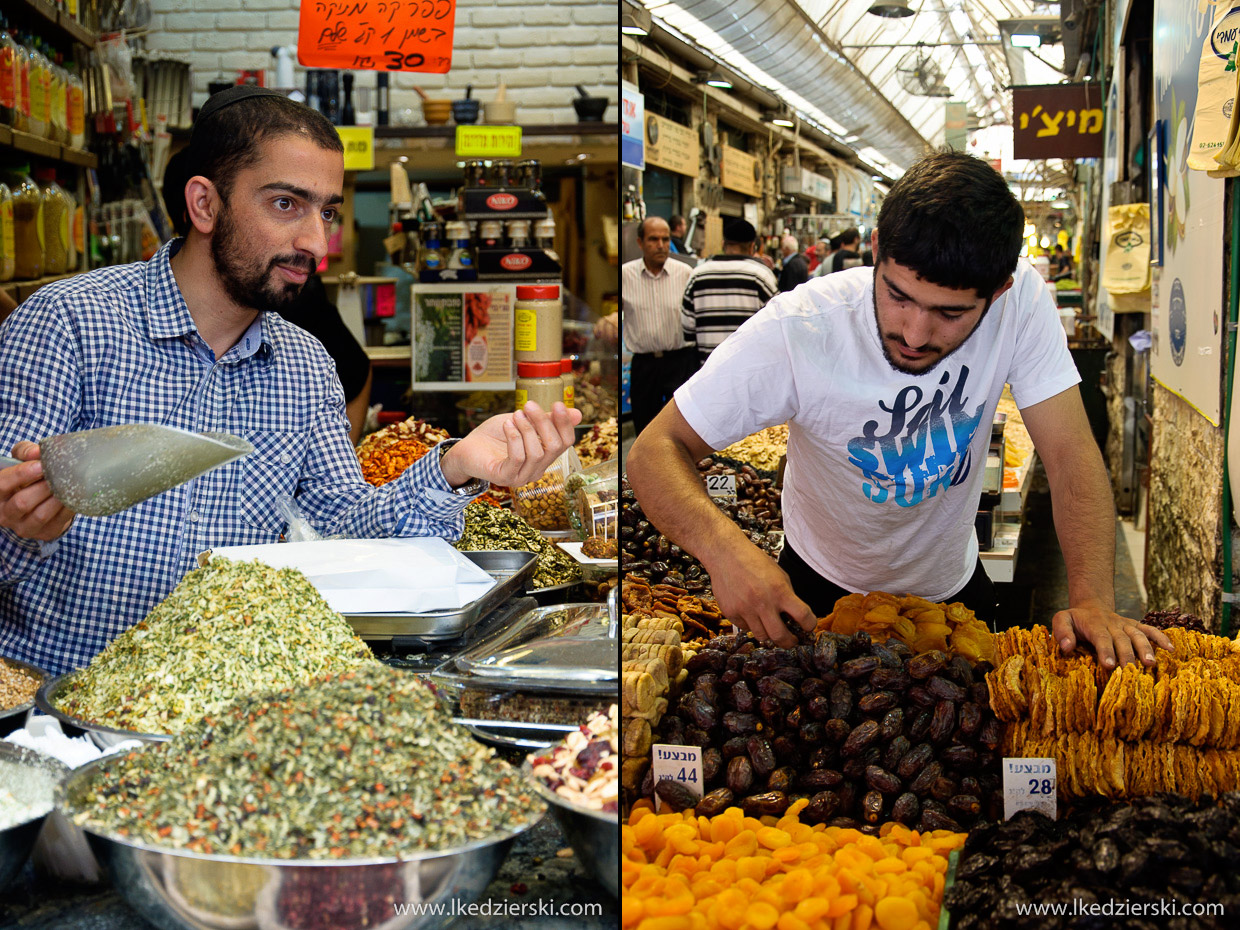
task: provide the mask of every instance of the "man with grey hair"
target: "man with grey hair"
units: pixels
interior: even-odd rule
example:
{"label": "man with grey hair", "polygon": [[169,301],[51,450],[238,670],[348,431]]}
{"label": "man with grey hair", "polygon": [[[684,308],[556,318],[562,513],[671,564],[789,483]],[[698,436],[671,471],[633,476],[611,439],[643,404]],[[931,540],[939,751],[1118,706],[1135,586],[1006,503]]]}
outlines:
{"label": "man with grey hair", "polygon": [[781,238],[781,246],[782,264],[778,283],[780,292],[789,291],[808,280],[809,276],[808,267],[808,261],[805,255],[801,253],[798,242],[795,236],[788,234]]}

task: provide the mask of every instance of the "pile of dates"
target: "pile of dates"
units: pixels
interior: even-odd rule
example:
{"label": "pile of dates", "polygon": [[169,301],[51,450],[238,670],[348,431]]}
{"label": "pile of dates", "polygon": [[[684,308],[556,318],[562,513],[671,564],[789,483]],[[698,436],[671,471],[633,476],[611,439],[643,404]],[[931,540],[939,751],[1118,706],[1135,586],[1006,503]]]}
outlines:
{"label": "pile of dates", "polygon": [[1183,613],[1177,606],[1163,610],[1150,610],[1144,617],[1142,622],[1163,630],[1173,627],[1177,627],[1207,635],[1211,632],[1206,629],[1201,619],[1191,614]]}
{"label": "pile of dates", "polygon": [[[694,594],[709,592],[709,575],[698,560],[671,541],[649,522],[626,480],[622,485],[620,516],[620,551],[621,567],[625,574],[633,573],[652,584],[667,584],[683,588]],[[748,532],[749,539],[775,559],[781,542],[780,536],[754,530]],[[716,503],[727,512],[727,506],[718,500]]]}
{"label": "pile of dates", "polygon": [[767,533],[773,530],[782,530],[781,491],[777,488],[773,477],[762,475],[750,465],[733,466],[721,463],[711,456],[697,462],[697,468],[700,475],[736,475],[736,501],[729,503],[722,508],[743,529],[749,532]]}
{"label": "pile of dates", "polygon": [[[814,641],[787,648],[762,646],[746,632],[715,637],[687,661],[689,675],[678,701],[660,724],[660,742],[702,746],[705,796],[694,805],[698,815],[714,816],[737,803],[751,816],[780,815],[799,797],[810,799],[801,816],[802,822],[857,827],[875,833],[881,823],[892,820],[920,830],[961,830],[1002,813],[1001,783],[997,755],[1001,725],[990,710],[985,674],[992,668],[934,650],[918,655],[901,642],[874,643],[864,631],[846,636],[824,631]],[[689,805],[672,782],[660,782],[658,795],[674,807]]]}
{"label": "pile of dates", "polygon": [[[1114,805],[1096,798],[1054,821],[1037,812],[1022,811],[1006,822],[982,824],[970,832],[943,904],[951,913],[953,928],[1048,928],[1090,926],[1123,927],[1127,930],[1234,927],[1240,904],[1240,794],[1232,792],[1217,798],[1204,797],[1195,803],[1179,795],[1157,794]],[[1171,916],[1162,906],[1206,901],[1217,913]],[[1066,903],[1066,914],[1030,916],[1029,904]],[[1089,908],[1111,906],[1110,916],[1099,916]],[[1126,913],[1114,909],[1116,904],[1127,904]]]}

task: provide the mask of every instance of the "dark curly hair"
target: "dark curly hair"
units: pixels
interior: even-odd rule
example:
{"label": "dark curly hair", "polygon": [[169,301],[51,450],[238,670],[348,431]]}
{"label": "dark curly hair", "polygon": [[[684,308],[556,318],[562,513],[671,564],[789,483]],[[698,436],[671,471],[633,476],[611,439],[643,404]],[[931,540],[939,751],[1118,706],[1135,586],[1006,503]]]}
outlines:
{"label": "dark curly hair", "polygon": [[186,180],[197,174],[212,180],[223,198],[227,199],[236,176],[239,172],[256,164],[260,157],[260,145],[267,140],[289,134],[301,134],[323,149],[344,153],[344,147],[334,126],[318,111],[282,96],[264,95],[240,100],[218,110],[200,125],[196,125],[189,152]]}
{"label": "dark curly hair", "polygon": [[1000,174],[989,163],[965,153],[940,149],[917,162],[896,182],[882,204],[877,222],[878,241],[875,264],[888,259],[911,269],[930,283],[949,288],[974,288],[980,298],[989,299],[1014,271],[1022,246],[1025,217],[1023,209]]}

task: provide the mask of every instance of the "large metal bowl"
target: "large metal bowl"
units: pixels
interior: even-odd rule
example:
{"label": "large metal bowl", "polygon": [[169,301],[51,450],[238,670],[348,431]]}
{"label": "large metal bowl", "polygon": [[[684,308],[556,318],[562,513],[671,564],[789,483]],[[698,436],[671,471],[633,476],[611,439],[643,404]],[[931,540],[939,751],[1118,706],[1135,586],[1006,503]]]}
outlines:
{"label": "large metal bowl", "polygon": [[[14,731],[23,727],[28,713],[36,705],[33,699],[11,708],[0,710],[0,737],[6,736]],[[5,657],[0,657],[0,662],[22,669],[37,675],[40,681],[40,688],[49,680],[49,673],[41,668],[13,658]]]}
{"label": "large metal bowl", "polygon": [[614,897],[618,897],[620,880],[620,829],[619,814],[594,811],[571,803],[558,795],[533,774],[533,768],[527,758],[522,770],[527,782],[540,797],[546,801],[575,854],[608,892]]}
{"label": "large metal bowl", "polygon": [[58,708],[57,704],[59,697],[79,672],[74,671],[47,680],[35,695],[35,705],[40,711],[58,720],[67,735],[77,735],[84,732],[100,749],[107,750],[124,741],[135,740],[145,743],[157,743],[170,741],[173,735],[140,733],[106,726],[69,715]]}
{"label": "large metal bowl", "polygon": [[[515,830],[447,851],[414,852],[403,858],[328,860],[266,859],[203,854],[149,845],[84,826],[88,843],[125,902],[153,925],[164,930],[285,930],[284,909],[291,901],[306,909],[340,908],[359,915],[355,922],[340,920],[340,930],[363,926],[380,930],[409,930],[444,926],[446,914],[461,913],[464,906],[477,900],[496,875],[517,836],[536,823],[537,819]],[[77,769],[56,790],[56,808],[68,818],[86,806],[80,799],[96,769],[110,761],[105,758]],[[421,905],[419,913],[398,914],[393,905]]]}
{"label": "large metal bowl", "polygon": [[70,770],[64,764],[49,756],[14,744],[0,743],[0,772],[12,766],[21,769],[21,778],[4,777],[3,781],[20,800],[31,800],[45,795],[48,803],[47,810],[38,816],[0,831],[0,888],[6,887],[20,872],[34,847],[44,820],[51,809],[53,790]]}

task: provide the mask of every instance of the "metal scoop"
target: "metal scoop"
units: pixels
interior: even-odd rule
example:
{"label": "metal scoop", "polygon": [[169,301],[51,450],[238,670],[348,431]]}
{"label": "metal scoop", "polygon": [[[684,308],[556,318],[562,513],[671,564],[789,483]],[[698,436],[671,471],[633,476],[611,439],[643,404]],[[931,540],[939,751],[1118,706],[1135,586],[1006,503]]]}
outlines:
{"label": "metal scoop", "polygon": [[[85,516],[104,516],[118,513],[253,451],[253,446],[242,437],[220,432],[195,433],[156,424],[124,424],[61,434],[44,439],[39,443],[45,476],[55,497],[70,509]],[[0,456],[0,468],[20,464],[16,459]]]}

